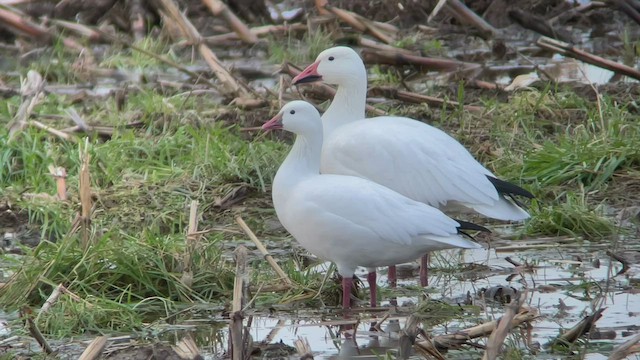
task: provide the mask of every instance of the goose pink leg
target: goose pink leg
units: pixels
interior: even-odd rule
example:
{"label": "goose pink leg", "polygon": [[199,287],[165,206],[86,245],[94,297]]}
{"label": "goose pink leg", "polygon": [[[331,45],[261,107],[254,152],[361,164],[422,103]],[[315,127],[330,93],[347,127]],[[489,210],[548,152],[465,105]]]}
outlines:
{"label": "goose pink leg", "polygon": [[421,286],[424,287],[428,286],[428,273],[429,257],[429,253],[427,253],[421,257],[421,263],[419,277]]}
{"label": "goose pink leg", "polygon": [[391,287],[394,288],[397,286],[397,279],[396,266],[394,265],[388,267],[388,280],[389,282]]}
{"label": "goose pink leg", "polygon": [[377,275],[375,271],[371,272],[369,272],[367,276],[367,280],[369,285],[370,293],[370,306],[375,309],[377,302]]}
{"label": "goose pink leg", "polygon": [[342,277],[343,299],[342,303],[343,305],[343,310],[347,310],[350,309],[351,305],[351,290],[353,282],[353,278],[348,276],[344,276]]}

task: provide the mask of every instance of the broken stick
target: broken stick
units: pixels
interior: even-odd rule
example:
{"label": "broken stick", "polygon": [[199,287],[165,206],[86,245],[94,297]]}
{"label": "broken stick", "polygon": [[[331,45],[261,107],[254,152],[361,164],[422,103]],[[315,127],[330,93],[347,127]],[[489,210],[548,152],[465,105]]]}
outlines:
{"label": "broken stick", "polygon": [[410,54],[400,51],[386,51],[363,49],[361,54],[364,62],[368,64],[378,64],[399,66],[408,65],[419,67],[423,71],[443,71],[447,72],[456,71],[463,71],[479,69],[482,65],[478,64],[448,59],[424,57]]}
{"label": "broken stick", "polygon": [[241,216],[237,215],[235,219],[238,224],[249,238],[251,239],[267,261],[282,280],[289,286],[293,286],[293,283],[287,275],[277,263],[269,253],[268,251],[257,237],[244,221]]}
{"label": "broken stick", "polygon": [[447,0],[445,7],[448,9],[457,20],[464,24],[468,24],[478,29],[480,37],[486,40],[498,34],[499,31],[474,12],[468,8],[465,4],[458,0]]}
{"label": "broken stick", "polygon": [[507,305],[505,313],[499,321],[496,329],[491,334],[487,342],[487,347],[482,359],[485,360],[495,360],[501,352],[500,350],[502,347],[505,339],[512,327],[512,322],[516,315],[519,311],[526,298],[527,292],[525,289],[520,296],[513,299],[509,305]]}
{"label": "broken stick", "polygon": [[247,248],[241,245],[235,250],[236,266],[236,272],[234,284],[232,310],[230,316],[230,336],[232,360],[244,360],[244,348],[243,325],[244,314],[243,313],[243,305],[245,300],[243,294],[245,286],[244,281],[246,277],[248,254]]}
{"label": "broken stick", "polygon": [[258,42],[258,37],[250,31],[250,29],[229,9],[227,5],[220,0],[203,0],[203,2],[215,16],[221,16],[234,31],[242,41],[248,44],[254,44]]}
{"label": "broken stick", "polygon": [[619,74],[631,77],[640,81],[640,71],[620,63],[597,56],[575,47],[567,43],[546,37],[542,37],[535,43],[541,48],[553,51],[565,56],[571,57],[584,62],[603,68],[607,69]]}

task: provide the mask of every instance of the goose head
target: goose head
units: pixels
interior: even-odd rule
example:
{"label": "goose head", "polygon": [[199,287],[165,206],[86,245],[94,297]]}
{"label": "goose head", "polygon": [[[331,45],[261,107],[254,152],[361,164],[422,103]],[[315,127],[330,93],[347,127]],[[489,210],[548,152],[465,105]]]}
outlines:
{"label": "goose head", "polygon": [[282,129],[306,137],[317,136],[317,134],[322,134],[322,126],[320,114],[314,106],[305,101],[298,100],[287,103],[278,114],[262,126],[262,130]]}
{"label": "goose head", "polygon": [[294,85],[319,81],[323,81],[328,84],[341,85],[351,82],[366,79],[366,69],[362,60],[356,51],[348,47],[343,46],[339,46],[325,50],[319,54],[314,63],[310,65],[299,74],[291,80]]}

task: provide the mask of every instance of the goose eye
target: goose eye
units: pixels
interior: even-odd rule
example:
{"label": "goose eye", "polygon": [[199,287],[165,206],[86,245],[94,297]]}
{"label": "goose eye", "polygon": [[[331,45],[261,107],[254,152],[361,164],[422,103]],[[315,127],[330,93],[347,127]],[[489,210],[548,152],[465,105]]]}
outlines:
{"label": "goose eye", "polygon": [[334,56],[331,56],[327,59],[330,61],[334,61],[335,57],[334,59]]}
{"label": "goose eye", "polygon": [[291,115],[295,114],[295,110],[291,110],[290,113]]}

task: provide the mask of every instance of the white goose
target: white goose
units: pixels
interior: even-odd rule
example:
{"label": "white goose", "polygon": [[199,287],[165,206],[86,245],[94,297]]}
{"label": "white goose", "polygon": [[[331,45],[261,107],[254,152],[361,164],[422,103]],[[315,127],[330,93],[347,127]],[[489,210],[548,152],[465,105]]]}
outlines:
{"label": "white goose", "polygon": [[[516,221],[527,219],[529,215],[514,198],[515,195],[533,198],[531,193],[517,186],[499,179],[476,160],[459,142],[439,129],[409,118],[393,116],[384,116],[365,119],[365,111],[367,88],[367,74],[363,61],[353,49],[346,47],[334,47],[321,52],[315,62],[292,80],[294,84],[322,81],[338,86],[334,100],[322,117],[325,142],[322,150],[321,173],[353,175],[374,181],[410,198],[444,210],[472,210],[491,218]],[[426,272],[428,258],[426,254],[422,259],[420,278],[422,286],[427,286]],[[395,267],[389,267],[389,280],[395,285]]]}
{"label": "white goose", "polygon": [[[323,138],[321,118],[317,110],[310,104],[303,101],[293,101],[284,106],[276,116],[263,125],[263,130],[282,129],[296,133],[296,140],[290,152],[280,167],[273,181],[272,194],[275,210],[281,223],[303,247],[320,258],[334,262],[342,278],[343,296],[343,308],[350,308],[350,294],[354,272],[358,265],[369,269],[368,279],[371,293],[371,305],[375,307],[376,291],[376,267],[393,265],[411,260],[428,251],[452,248],[479,248],[478,244],[463,237],[457,232],[461,224],[447,216],[438,209],[410,199],[374,182],[358,177],[327,174],[320,174],[320,161]],[[473,228],[473,224],[463,223]]]}

